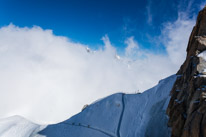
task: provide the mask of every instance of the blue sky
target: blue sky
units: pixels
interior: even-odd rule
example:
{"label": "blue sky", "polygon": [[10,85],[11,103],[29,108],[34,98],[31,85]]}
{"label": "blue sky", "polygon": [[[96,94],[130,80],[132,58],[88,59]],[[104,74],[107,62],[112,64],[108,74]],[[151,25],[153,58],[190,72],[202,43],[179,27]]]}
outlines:
{"label": "blue sky", "polygon": [[156,37],[160,36],[164,24],[168,22],[172,22],[176,20],[179,12],[187,12],[188,17],[191,18],[198,13],[200,4],[204,0],[131,0],[58,0],[0,0],[0,27],[13,23],[15,25],[22,27],[26,26],[31,27],[34,25],[40,26],[44,29],[52,29],[55,35],[67,36],[74,41],[90,45],[91,48],[98,48],[102,43],[101,38],[107,34],[109,37],[112,44],[120,51],[126,47],[124,42],[126,38],[133,36],[138,42],[141,47],[156,52],[165,52],[165,47],[160,44],[154,43]]}
{"label": "blue sky", "polygon": [[[98,0],[55,0],[0,0],[0,84],[0,108],[4,108],[4,111],[0,112],[0,118],[13,115],[20,115],[32,120],[41,122],[62,121],[80,111],[85,104],[89,104],[98,99],[118,92],[131,93],[142,92],[156,85],[160,80],[176,73],[186,58],[186,49],[189,37],[196,20],[197,15],[199,10],[204,7],[206,2],[202,0],[144,0],[140,1],[124,0],[106,0],[102,1]],[[94,49],[88,52],[87,46]],[[57,112],[52,115],[51,112]]]}

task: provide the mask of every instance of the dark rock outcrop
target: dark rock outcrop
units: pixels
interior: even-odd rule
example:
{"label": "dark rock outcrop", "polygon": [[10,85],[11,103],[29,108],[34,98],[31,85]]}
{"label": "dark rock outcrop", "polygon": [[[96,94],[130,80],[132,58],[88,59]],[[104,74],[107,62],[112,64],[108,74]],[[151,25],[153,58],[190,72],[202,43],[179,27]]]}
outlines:
{"label": "dark rock outcrop", "polygon": [[171,99],[167,109],[167,113],[169,116],[169,120],[168,124],[172,129],[172,137],[206,137],[206,70],[206,63],[205,59],[199,56],[197,56],[206,50],[206,6],[201,12],[200,10],[197,20],[195,27],[194,27],[190,37],[187,49],[187,56],[185,61],[177,73],[178,77],[172,89],[171,94]]}

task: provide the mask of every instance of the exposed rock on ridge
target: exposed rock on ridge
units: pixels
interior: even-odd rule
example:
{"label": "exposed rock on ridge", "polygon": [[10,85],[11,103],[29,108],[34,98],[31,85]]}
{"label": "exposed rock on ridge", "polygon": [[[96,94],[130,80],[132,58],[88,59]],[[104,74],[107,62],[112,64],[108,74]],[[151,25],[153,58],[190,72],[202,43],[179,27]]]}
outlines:
{"label": "exposed rock on ridge", "polygon": [[187,49],[187,56],[185,61],[177,73],[178,77],[172,89],[171,94],[171,99],[167,109],[167,114],[170,116],[168,125],[172,128],[172,137],[206,137],[206,70],[206,61],[203,56],[199,56],[206,50],[206,6],[199,14],[197,20],[195,27],[194,27],[190,37]]}

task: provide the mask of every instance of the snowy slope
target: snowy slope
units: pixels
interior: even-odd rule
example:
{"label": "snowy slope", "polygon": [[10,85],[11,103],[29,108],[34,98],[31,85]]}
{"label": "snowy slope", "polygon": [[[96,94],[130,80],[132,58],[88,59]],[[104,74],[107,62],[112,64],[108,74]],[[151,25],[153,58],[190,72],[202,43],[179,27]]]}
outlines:
{"label": "snowy slope", "polygon": [[44,128],[44,126],[41,126],[33,123],[19,116],[12,116],[14,117],[10,117],[5,119],[0,120],[0,136],[3,137],[28,137],[35,136],[36,133]]}
{"label": "snowy slope", "polygon": [[167,118],[165,113],[169,100],[169,94],[172,87],[176,79],[176,76],[172,76],[160,81],[158,85],[148,90],[141,94],[124,94],[120,93],[112,95],[97,102],[89,106],[80,113],[65,121],[58,124],[48,126],[48,127],[39,133],[39,134],[51,137],[99,137],[141,137],[145,136],[154,137],[168,137],[170,132],[167,126]]}
{"label": "snowy slope", "polygon": [[[114,94],[110,96],[100,100],[86,107],[83,111],[67,120],[57,124],[47,126],[46,128],[37,133],[42,127],[35,124],[29,122],[22,118],[15,120],[7,120],[1,124],[0,122],[0,135],[3,137],[30,137],[28,136],[37,137],[145,137],[168,137],[170,133],[169,129],[167,127],[167,118],[165,114],[169,99],[170,99],[169,94],[172,87],[177,77],[173,75],[165,79],[160,81],[158,85],[148,90],[141,94],[126,94],[120,93]],[[13,130],[13,124],[15,128]],[[16,136],[15,133],[19,133]]]}

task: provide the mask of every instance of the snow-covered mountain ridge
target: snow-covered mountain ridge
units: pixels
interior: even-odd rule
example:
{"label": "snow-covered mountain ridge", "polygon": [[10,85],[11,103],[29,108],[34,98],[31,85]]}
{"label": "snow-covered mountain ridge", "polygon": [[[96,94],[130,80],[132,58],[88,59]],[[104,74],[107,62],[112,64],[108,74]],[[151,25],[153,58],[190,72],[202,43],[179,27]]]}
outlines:
{"label": "snow-covered mountain ridge", "polygon": [[17,116],[4,119],[0,121],[0,136],[3,137],[145,137],[166,137],[170,136],[170,130],[167,126],[167,121],[166,110],[170,99],[169,94],[174,83],[176,79],[176,75],[174,75],[160,81],[158,85],[140,94],[128,94],[120,93],[114,94],[98,101],[88,106],[84,109],[79,114],[75,115],[69,119],[64,121],[57,124],[49,125],[46,127],[34,124],[22,118]]}

